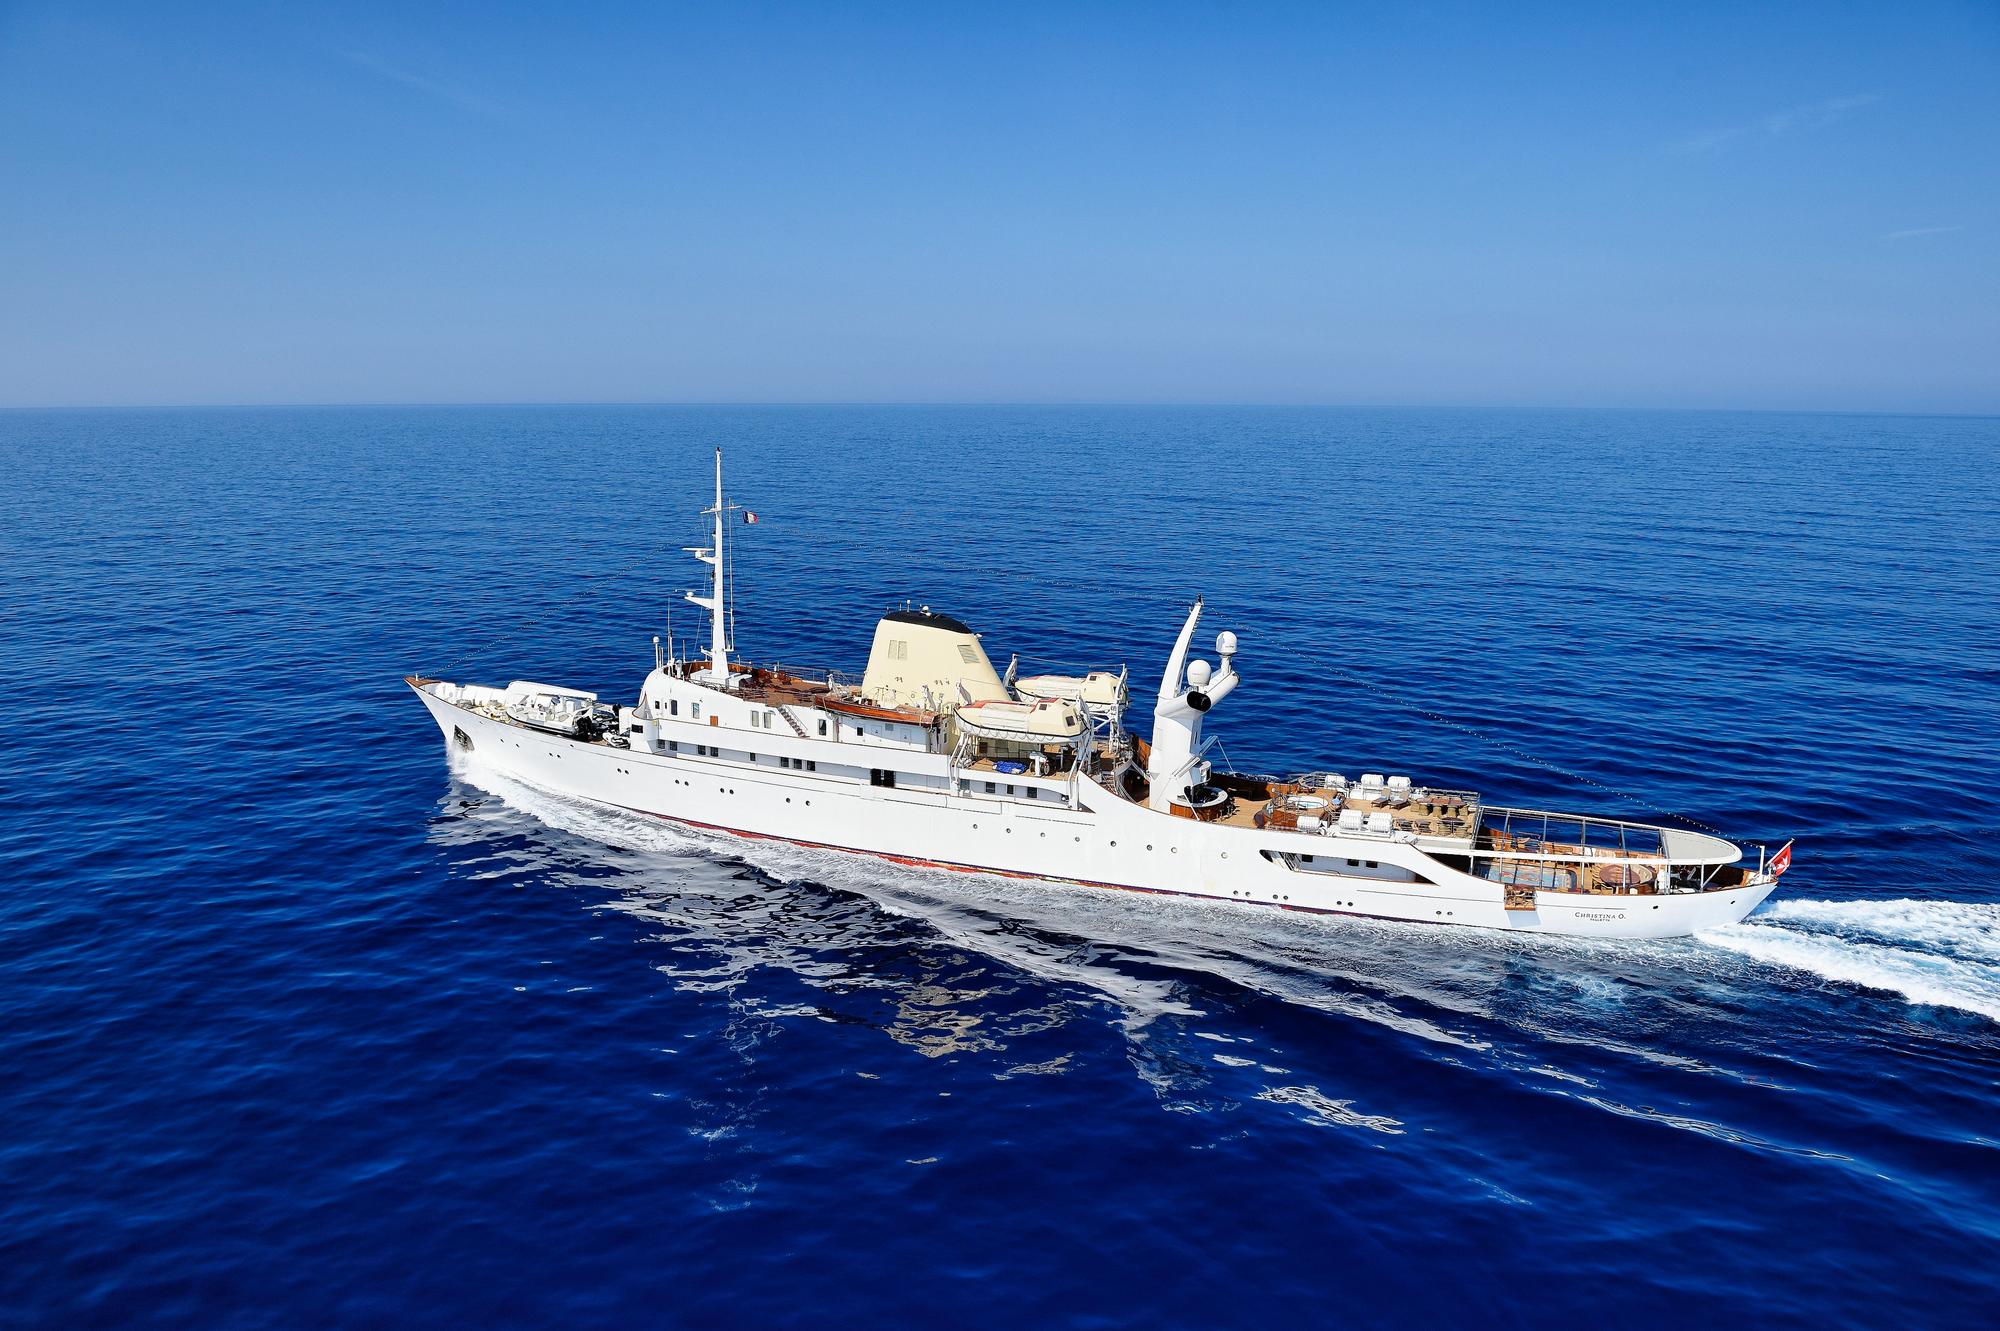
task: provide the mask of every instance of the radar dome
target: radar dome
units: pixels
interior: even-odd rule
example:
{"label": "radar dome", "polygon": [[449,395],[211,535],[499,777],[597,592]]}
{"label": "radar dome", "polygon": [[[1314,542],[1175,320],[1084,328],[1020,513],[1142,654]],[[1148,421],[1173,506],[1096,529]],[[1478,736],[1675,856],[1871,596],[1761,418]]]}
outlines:
{"label": "radar dome", "polygon": [[1237,651],[1238,645],[1236,636],[1232,631],[1224,630],[1218,634],[1216,641],[1216,649],[1221,656],[1232,656]]}
{"label": "radar dome", "polygon": [[1204,660],[1196,659],[1188,664],[1186,671],[1186,678],[1189,686],[1198,689],[1206,685],[1210,681],[1212,673],[1210,665]]}

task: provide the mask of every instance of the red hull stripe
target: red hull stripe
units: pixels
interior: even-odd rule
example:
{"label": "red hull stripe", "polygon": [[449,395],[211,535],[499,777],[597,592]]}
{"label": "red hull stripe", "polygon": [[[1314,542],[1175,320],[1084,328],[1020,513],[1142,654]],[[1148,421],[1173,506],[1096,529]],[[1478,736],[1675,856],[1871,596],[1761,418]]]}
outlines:
{"label": "red hull stripe", "polygon": [[1000,876],[1014,879],[1066,884],[1096,888],[1196,898],[1203,900],[1262,905],[1306,913],[1334,915],[1354,915],[1360,918],[1386,918],[1277,902],[1265,902],[1244,898],[1219,898],[1204,894],[1006,870],[990,867],[900,855],[739,829],[625,806],[616,806],[629,812],[688,827],[726,834],[749,840],[770,841],[879,859],[905,866]]}

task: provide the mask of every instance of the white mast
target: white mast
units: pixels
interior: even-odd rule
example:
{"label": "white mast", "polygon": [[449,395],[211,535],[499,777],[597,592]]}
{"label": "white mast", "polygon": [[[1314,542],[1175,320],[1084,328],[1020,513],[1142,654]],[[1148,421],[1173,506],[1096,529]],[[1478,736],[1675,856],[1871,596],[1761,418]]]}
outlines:
{"label": "white mast", "polygon": [[686,547],[686,551],[712,567],[712,594],[707,597],[697,596],[692,590],[686,593],[686,599],[710,612],[711,624],[711,645],[704,650],[710,662],[706,675],[708,682],[717,687],[728,688],[730,681],[726,619],[726,561],[723,553],[725,512],[722,485],[722,453],[718,446],[715,459],[715,503],[713,509],[703,511],[714,515],[712,548]]}
{"label": "white mast", "polygon": [[1187,661],[1187,654],[1204,607],[1201,599],[1196,598],[1168,659],[1156,703],[1148,775],[1150,809],[1169,812],[1174,799],[1191,800],[1190,788],[1207,782],[1210,772],[1201,755],[1203,716],[1235,688],[1240,679],[1232,664],[1239,645],[1233,632],[1218,633],[1215,645],[1222,664],[1214,671],[1204,660]]}

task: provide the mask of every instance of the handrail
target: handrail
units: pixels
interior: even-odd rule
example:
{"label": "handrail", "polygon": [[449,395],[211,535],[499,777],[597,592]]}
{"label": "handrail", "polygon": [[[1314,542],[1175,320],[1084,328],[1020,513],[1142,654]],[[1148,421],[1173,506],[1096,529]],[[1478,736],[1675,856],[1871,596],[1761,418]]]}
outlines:
{"label": "handrail", "polygon": [[1482,849],[1476,847],[1464,853],[1471,859],[1481,858],[1531,861],[1540,863],[1617,864],[1644,864],[1670,867],[1680,862],[1661,854],[1652,855],[1616,851],[1600,854],[1564,854],[1545,851],[1510,849],[1506,850]]}

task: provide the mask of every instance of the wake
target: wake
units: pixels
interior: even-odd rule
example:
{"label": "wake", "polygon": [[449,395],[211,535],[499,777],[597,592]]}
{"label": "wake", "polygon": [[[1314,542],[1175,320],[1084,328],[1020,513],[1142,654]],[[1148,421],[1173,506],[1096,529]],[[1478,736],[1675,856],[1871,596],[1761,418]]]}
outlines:
{"label": "wake", "polygon": [[1699,940],[1758,960],[1864,988],[1897,994],[1910,1003],[1968,1011],[2000,1023],[2000,905],[1898,899],[1874,901],[1795,900],[1775,903],[1741,923],[1703,932]]}

